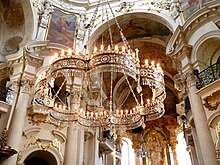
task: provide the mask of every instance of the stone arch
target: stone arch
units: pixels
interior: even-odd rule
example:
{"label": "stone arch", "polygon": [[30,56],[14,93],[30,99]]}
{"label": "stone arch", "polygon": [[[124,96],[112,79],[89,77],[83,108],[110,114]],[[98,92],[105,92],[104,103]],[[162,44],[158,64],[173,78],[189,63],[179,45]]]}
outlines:
{"label": "stone arch", "polygon": [[[149,12],[145,10],[134,10],[134,11],[128,14],[121,14],[117,13],[116,15],[116,19],[119,20],[124,19],[131,16],[131,15],[136,16],[138,16],[138,18],[146,18],[152,21],[155,21],[161,24],[165,27],[169,29],[172,33],[174,32],[177,26],[175,22],[169,17],[164,14],[162,15],[161,13],[153,12]],[[96,41],[103,31],[107,30],[108,28],[107,21],[103,22],[100,21],[96,26],[92,32],[91,38],[95,39],[92,41]],[[111,17],[109,22],[110,26],[114,25],[115,23],[114,18]],[[93,44],[92,42],[91,45]]]}
{"label": "stone arch", "polygon": [[35,38],[37,31],[37,26],[38,28],[37,24],[38,24],[36,17],[35,19],[36,16],[34,15],[35,11],[34,13],[34,8],[31,1],[22,1],[22,6],[25,10],[24,14],[25,24],[25,28],[24,26],[25,31],[23,39],[23,42],[21,43],[20,44],[21,47],[27,44],[27,43]]}
{"label": "stone arch", "polygon": [[191,59],[192,63],[197,61],[198,60],[201,64],[202,69],[204,69],[214,63],[216,63],[218,58],[220,54],[220,31],[218,30],[214,31],[212,31],[208,33],[205,34],[198,39],[193,48],[192,53]]}
{"label": "stone arch", "polygon": [[220,123],[220,118],[219,111],[214,112],[210,117],[209,117],[207,121],[207,125],[212,128],[215,128],[218,124],[219,121]]}
{"label": "stone arch", "polygon": [[[128,162],[134,163],[135,159],[135,155],[134,150],[132,147],[133,144],[130,138],[123,137],[122,140],[122,152],[121,150],[122,154],[122,163],[126,163],[125,164]],[[133,157],[133,161],[132,159]]]}
{"label": "stone arch", "polygon": [[[18,158],[17,163],[20,164],[24,163],[26,159],[30,156],[31,156],[32,153],[38,152],[42,152],[44,150],[40,150],[37,145],[31,145],[31,146],[27,148],[27,149],[23,151],[23,153],[18,156]],[[52,147],[50,147],[47,151],[43,152],[43,153],[47,152],[49,156],[50,155],[53,159],[53,162],[57,162],[54,164],[48,164],[51,165],[61,165],[63,161],[63,156],[58,152],[56,148]]]}
{"label": "stone arch", "polygon": [[39,164],[44,165],[58,165],[57,161],[54,155],[51,153],[47,151],[39,150],[35,151],[34,151],[28,155],[24,161],[25,164],[29,165],[33,165],[34,162],[35,164],[35,165]]}

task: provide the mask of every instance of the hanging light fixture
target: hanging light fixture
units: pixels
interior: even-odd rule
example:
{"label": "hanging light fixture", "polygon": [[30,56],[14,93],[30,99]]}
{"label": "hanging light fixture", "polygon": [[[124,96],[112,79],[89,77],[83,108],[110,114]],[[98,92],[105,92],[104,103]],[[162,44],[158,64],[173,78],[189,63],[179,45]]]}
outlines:
{"label": "hanging light fixture", "polygon": [[[105,6],[106,15],[110,39],[109,45],[104,45],[103,41],[99,48],[95,47],[91,55],[87,49],[85,55],[86,56],[79,55],[77,48],[71,49],[67,51],[62,50],[54,54],[53,59],[50,64],[47,71],[42,74],[38,79],[35,86],[34,106],[37,108],[47,107],[44,109],[49,111],[51,118],[63,122],[70,122],[75,121],[86,127],[109,127],[113,126],[117,128],[125,127],[127,129],[131,129],[139,127],[145,120],[152,120],[161,117],[164,113],[164,106],[163,102],[166,96],[165,92],[164,77],[163,72],[159,64],[155,65],[153,61],[149,64],[147,59],[141,67],[138,53],[138,49],[132,50],[122,31],[120,26],[108,1],[106,1],[101,4]],[[131,93],[135,100],[136,106],[129,109],[124,109],[116,108],[113,101],[115,97],[113,94],[114,86],[114,77],[118,75],[123,76],[129,88],[129,93]],[[96,77],[100,83],[100,104],[95,106],[82,106],[81,103],[82,93],[86,91],[89,83],[93,83],[90,77],[95,77],[96,74]],[[71,108],[66,99],[67,97],[71,97],[69,92],[66,91],[62,97],[60,95],[61,90],[64,88],[68,80],[74,77],[79,77],[81,80],[79,95],[75,108]],[[122,41],[121,47],[113,43],[113,38],[109,22],[109,10],[119,30]],[[142,89],[142,87],[146,85],[151,89],[153,94],[151,99],[144,100]],[[88,29],[90,34],[93,27],[101,0],[100,0],[93,15]],[[104,85],[109,87],[107,90],[108,105],[103,106],[102,94],[104,93],[103,87]],[[137,90],[140,100],[136,95],[135,90],[130,81],[130,79],[137,82]],[[107,86],[103,79],[103,75],[108,74],[110,78],[109,84]],[[63,79],[56,91],[55,89],[55,79]],[[87,82],[87,86],[83,88],[83,82]]]}

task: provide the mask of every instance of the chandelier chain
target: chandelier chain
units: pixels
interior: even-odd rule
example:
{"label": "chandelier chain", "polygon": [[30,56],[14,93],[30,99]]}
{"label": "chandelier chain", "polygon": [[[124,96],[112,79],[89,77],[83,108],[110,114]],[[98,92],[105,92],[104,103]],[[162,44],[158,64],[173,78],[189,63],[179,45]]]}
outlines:
{"label": "chandelier chain", "polygon": [[129,81],[126,74],[125,73],[124,71],[124,75],[127,83],[130,89],[130,91],[131,91],[136,103],[138,104],[136,105],[140,105],[140,104],[135,94]]}
{"label": "chandelier chain", "polygon": [[113,42],[112,33],[109,22],[109,18],[107,8],[105,3],[105,8],[107,21],[109,33],[110,41],[111,46],[110,44],[111,48],[112,49],[113,49],[113,45],[114,47]]}
{"label": "chandelier chain", "polygon": [[132,53],[132,50],[129,44],[122,31],[122,29],[119,24],[118,20],[117,20],[115,15],[112,9],[110,4],[109,4],[108,0],[107,1],[107,3],[110,9],[112,15],[114,19],[119,30],[122,41],[125,45],[128,51],[129,49]]}

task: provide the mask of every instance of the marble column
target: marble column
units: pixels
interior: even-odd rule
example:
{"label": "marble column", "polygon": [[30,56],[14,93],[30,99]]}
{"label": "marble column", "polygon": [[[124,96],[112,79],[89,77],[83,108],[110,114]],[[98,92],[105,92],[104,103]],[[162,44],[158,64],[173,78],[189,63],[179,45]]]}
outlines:
{"label": "marble column", "polygon": [[[83,163],[83,158],[84,140],[84,131],[78,128],[75,124],[78,124],[75,122],[70,122],[67,129],[67,138],[65,148],[64,165],[82,165]],[[72,89],[72,92],[70,100],[70,107],[71,109],[75,109],[78,102],[78,97],[80,97],[79,90],[80,89]]]}
{"label": "marble column", "polygon": [[195,128],[191,126],[191,129],[194,143],[195,147],[195,154],[193,156],[194,161],[196,156],[196,160],[198,157],[198,163],[200,164],[204,164],[203,155],[202,154],[202,150],[200,146],[198,136]]}
{"label": "marble column", "polygon": [[[20,90],[16,106],[14,111],[12,121],[9,129],[8,144],[8,145],[19,152],[20,147],[20,143],[22,140],[22,133],[23,127],[25,120],[28,102],[29,102],[30,93],[31,85],[31,81],[27,79],[23,79],[21,82],[20,86]],[[15,156],[10,157],[4,161],[2,165],[16,165],[17,155],[13,155]]]}
{"label": "marble column", "polygon": [[176,147],[177,141],[173,141],[175,142],[171,142],[171,148],[173,156],[174,164],[174,165],[178,165],[177,156],[176,151]]}
{"label": "marble column", "polygon": [[195,147],[189,146],[187,148],[188,153],[189,152],[192,164],[193,165],[199,165],[197,158]]}
{"label": "marble column", "polygon": [[205,165],[218,165],[218,163],[216,157],[215,149],[213,141],[211,135],[210,131],[206,122],[207,121],[203,106],[201,98],[197,95],[196,80],[194,73],[193,75],[193,70],[191,67],[186,74],[186,79],[188,91],[188,94],[191,106],[193,116],[196,130],[197,131],[198,139],[200,144],[201,150]]}

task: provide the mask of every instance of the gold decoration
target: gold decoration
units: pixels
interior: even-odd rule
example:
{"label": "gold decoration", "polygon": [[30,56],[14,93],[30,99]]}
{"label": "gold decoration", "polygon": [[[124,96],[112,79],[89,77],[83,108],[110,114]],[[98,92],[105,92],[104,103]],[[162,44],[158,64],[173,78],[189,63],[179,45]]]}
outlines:
{"label": "gold decoration", "polygon": [[35,136],[31,135],[29,136],[24,136],[26,137],[24,145],[22,150],[19,151],[17,159],[17,162],[19,162],[23,156],[24,151],[32,145],[37,145],[37,146],[40,150],[47,151],[50,147],[54,147],[58,152],[60,155],[62,159],[60,161],[61,165],[62,165],[64,161],[64,157],[62,153],[61,152],[61,143],[58,139],[54,139],[52,142],[46,143],[42,142],[42,140],[41,140]]}
{"label": "gold decoration", "polygon": [[220,103],[220,99],[219,101],[220,95],[220,91],[216,91],[218,92],[215,92],[211,95],[205,98],[204,101],[206,103],[202,104],[207,108],[208,108],[208,110],[212,111],[217,109]]}

